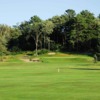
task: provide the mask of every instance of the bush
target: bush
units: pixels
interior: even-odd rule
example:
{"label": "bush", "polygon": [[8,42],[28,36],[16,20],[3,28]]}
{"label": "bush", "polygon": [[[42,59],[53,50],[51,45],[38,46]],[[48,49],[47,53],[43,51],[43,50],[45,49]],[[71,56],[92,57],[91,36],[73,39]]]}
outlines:
{"label": "bush", "polygon": [[13,48],[9,51],[14,52],[21,52],[20,48],[16,46],[12,47]]}
{"label": "bush", "polygon": [[4,61],[3,60],[3,57],[4,53],[2,52],[0,52],[0,62]]}
{"label": "bush", "polygon": [[96,53],[97,59],[99,62],[100,60],[100,53]]}
{"label": "bush", "polygon": [[49,50],[45,49],[41,49],[43,50],[38,50],[38,55],[45,54],[49,52]]}
{"label": "bush", "polygon": [[56,51],[60,51],[62,46],[59,44],[55,44],[57,43],[52,42],[50,48],[50,50]]}

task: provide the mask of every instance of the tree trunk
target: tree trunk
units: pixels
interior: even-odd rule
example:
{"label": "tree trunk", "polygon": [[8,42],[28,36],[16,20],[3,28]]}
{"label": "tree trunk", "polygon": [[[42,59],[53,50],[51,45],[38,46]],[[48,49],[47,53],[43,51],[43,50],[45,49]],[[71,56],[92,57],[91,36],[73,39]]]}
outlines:
{"label": "tree trunk", "polygon": [[35,42],[36,46],[36,55],[35,53],[36,57],[38,55],[37,50],[38,52],[38,36],[36,34],[36,44]]}
{"label": "tree trunk", "polygon": [[49,40],[48,46],[48,50],[50,50],[50,42]]}
{"label": "tree trunk", "polygon": [[50,39],[48,39],[48,50],[50,50]]}
{"label": "tree trunk", "polygon": [[45,34],[44,36],[44,50],[45,48]]}

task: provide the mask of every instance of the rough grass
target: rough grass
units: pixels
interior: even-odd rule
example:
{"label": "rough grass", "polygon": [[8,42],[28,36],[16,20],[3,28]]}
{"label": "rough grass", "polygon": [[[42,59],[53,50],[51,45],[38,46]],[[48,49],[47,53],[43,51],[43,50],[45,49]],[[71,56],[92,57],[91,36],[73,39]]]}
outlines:
{"label": "rough grass", "polygon": [[[41,60],[43,60],[43,62],[37,63],[31,62],[29,63],[21,61],[17,56],[9,57],[9,58],[6,62],[0,63],[0,100],[99,100],[100,98],[100,63],[93,63],[93,58],[87,56],[79,55],[73,55],[69,56],[67,55],[63,57],[57,55],[52,57],[44,56],[40,57]],[[58,67],[60,70],[60,72],[58,72]]]}

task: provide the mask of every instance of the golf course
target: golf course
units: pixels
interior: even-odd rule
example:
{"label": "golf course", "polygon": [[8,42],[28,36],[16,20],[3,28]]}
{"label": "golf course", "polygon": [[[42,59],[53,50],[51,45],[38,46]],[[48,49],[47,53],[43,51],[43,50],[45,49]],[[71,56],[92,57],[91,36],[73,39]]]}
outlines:
{"label": "golf course", "polygon": [[21,55],[12,55],[5,57],[6,60],[2,62],[0,62],[0,100],[99,100],[100,98],[100,62],[94,63],[93,58],[93,57],[85,55],[75,54],[67,54],[61,53],[59,54],[51,55],[47,55],[39,56],[37,57],[41,60],[39,62],[29,61],[23,60],[22,58],[27,59]]}
{"label": "golf course", "polygon": [[0,42],[0,100],[100,100],[100,9],[100,0],[47,0],[0,0]]}

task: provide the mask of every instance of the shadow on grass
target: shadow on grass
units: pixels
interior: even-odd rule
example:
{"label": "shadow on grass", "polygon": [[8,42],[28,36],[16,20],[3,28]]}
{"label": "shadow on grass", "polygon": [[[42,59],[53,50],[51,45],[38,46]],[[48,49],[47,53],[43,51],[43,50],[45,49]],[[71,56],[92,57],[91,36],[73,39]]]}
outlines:
{"label": "shadow on grass", "polygon": [[69,69],[80,70],[100,70],[100,69],[94,68],[71,68]]}
{"label": "shadow on grass", "polygon": [[92,57],[93,57],[93,54],[88,52],[76,52],[78,51],[74,52],[68,51],[70,52],[66,51],[68,52],[64,51],[61,50],[60,52],[67,54],[71,54],[78,55],[86,55]]}

